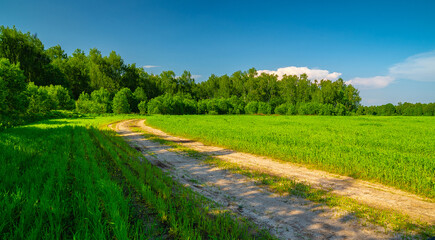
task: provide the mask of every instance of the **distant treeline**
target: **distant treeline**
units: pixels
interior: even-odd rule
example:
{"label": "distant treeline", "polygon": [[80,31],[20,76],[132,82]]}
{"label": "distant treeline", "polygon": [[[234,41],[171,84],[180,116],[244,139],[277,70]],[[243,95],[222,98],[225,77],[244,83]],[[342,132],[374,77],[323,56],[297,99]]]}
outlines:
{"label": "distant treeline", "polygon": [[364,107],[360,105],[361,98],[357,89],[340,79],[333,81],[328,80],[310,81],[305,73],[299,76],[284,76],[280,81],[276,75],[263,73],[259,75],[256,70],[238,71],[229,76],[225,75],[219,76],[211,75],[207,81],[196,84],[190,72],[186,71],[179,77],[172,71],[164,71],[158,75],[148,73],[134,64],[126,64],[116,52],[112,51],[108,56],[104,56],[95,48],[90,50],[88,54],[78,49],[69,57],[59,45],[46,49],[35,34],[23,33],[15,28],[0,26],[0,122],[21,117],[38,114],[44,114],[54,109],[75,110],[82,113],[127,113],[200,114],[294,114],[345,115],[359,114],[376,115],[433,115],[433,104],[406,104],[395,106],[390,104],[374,107]]}

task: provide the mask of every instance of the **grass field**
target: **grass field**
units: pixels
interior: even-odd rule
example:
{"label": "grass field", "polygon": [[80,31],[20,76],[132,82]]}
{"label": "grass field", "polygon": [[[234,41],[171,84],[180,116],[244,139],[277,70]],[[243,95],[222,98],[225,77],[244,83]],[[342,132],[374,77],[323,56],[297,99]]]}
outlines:
{"label": "grass field", "polygon": [[240,151],[268,156],[286,161],[306,164],[312,167],[336,173],[373,181],[396,187],[434,199],[435,195],[435,117],[371,117],[367,116],[351,117],[325,116],[238,116],[234,115],[220,116],[165,116],[155,115],[147,117],[147,124],[161,129],[169,133],[190,138]]}
{"label": "grass field", "polygon": [[2,177],[0,184],[0,220],[0,235],[2,239],[174,239],[260,239],[270,239],[270,235],[258,229],[246,220],[237,218],[227,211],[222,211],[219,206],[176,183],[158,168],[151,165],[134,149],[129,146],[112,131],[99,129],[107,123],[138,116],[111,116],[94,118],[49,120],[25,126],[8,129],[0,133],[0,173]]}

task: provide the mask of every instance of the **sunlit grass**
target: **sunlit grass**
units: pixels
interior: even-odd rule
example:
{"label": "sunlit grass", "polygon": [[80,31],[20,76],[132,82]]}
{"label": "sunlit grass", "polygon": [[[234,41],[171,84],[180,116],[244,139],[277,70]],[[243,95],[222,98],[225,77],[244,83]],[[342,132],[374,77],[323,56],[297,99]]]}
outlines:
{"label": "sunlit grass", "polygon": [[3,239],[163,239],[171,238],[184,239],[271,239],[271,236],[244,219],[239,218],[230,212],[223,211],[213,202],[176,183],[158,168],[152,165],[138,152],[112,131],[100,129],[109,123],[127,119],[138,118],[138,115],[112,116],[73,119],[63,119],[49,120],[25,126],[8,129],[0,133],[0,173],[2,177],[0,184],[0,220],[0,234]]}
{"label": "sunlit grass", "polygon": [[263,155],[290,162],[307,164],[307,166],[353,177],[377,182],[396,187],[434,199],[435,195],[435,154],[433,154],[435,147],[435,117],[372,117],[368,116],[350,117],[326,116],[215,116],[168,116],[154,115],[147,117],[147,123],[169,133],[190,138],[240,151]]}
{"label": "sunlit grass", "polygon": [[362,204],[355,200],[348,197],[334,195],[328,191],[314,188],[308,184],[299,180],[273,175],[260,170],[256,170],[241,166],[238,164],[225,161],[208,155],[186,147],[181,144],[166,140],[152,134],[146,132],[139,128],[132,128],[138,132],[142,132],[142,135],[149,140],[165,145],[170,146],[172,151],[176,151],[198,159],[203,161],[203,163],[212,165],[229,171],[233,173],[244,175],[259,185],[267,187],[271,191],[283,195],[287,195],[301,197],[308,200],[345,211],[347,216],[351,215],[361,220],[383,227],[386,231],[390,231],[400,233],[403,239],[423,239],[435,235],[435,226],[429,224],[421,221],[415,220],[406,215],[395,211],[382,209]]}

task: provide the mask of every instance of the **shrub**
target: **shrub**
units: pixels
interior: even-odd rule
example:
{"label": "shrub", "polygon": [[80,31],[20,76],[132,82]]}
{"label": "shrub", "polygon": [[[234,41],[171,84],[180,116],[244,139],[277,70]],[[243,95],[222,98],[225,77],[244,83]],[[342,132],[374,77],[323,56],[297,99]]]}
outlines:
{"label": "shrub", "polygon": [[297,110],[296,106],[292,104],[288,104],[287,107],[287,113],[285,114],[290,115],[296,115],[297,111]]}
{"label": "shrub", "polygon": [[133,95],[130,89],[128,88],[122,88],[122,89],[118,91],[115,95],[113,99],[113,112],[118,114],[125,113],[131,113],[131,106],[133,106],[129,103],[132,103]]}
{"label": "shrub", "polygon": [[236,96],[232,96],[232,97],[227,99],[228,104],[229,102],[230,107],[228,111],[229,114],[243,114],[244,112],[244,106],[245,108],[243,101]]}
{"label": "shrub", "polygon": [[197,103],[192,99],[183,99],[184,110],[184,114],[197,114]]}
{"label": "shrub", "polygon": [[362,106],[358,106],[356,113],[358,115],[365,115],[366,113],[366,109],[365,111],[366,107]]}
{"label": "shrub", "polygon": [[219,109],[218,102],[216,98],[212,98],[214,99],[209,99],[207,102],[207,113],[211,114],[212,112],[213,114],[214,115],[219,114]]}
{"label": "shrub", "polygon": [[346,108],[343,104],[339,103],[335,106],[335,111],[336,115],[341,116],[345,116],[346,114]]}
{"label": "shrub", "polygon": [[285,104],[282,104],[276,107],[274,111],[276,113],[274,114],[285,115],[287,112],[287,104],[283,103]]}
{"label": "shrub", "polygon": [[148,113],[153,114],[196,114],[197,110],[196,102],[188,97],[182,96],[173,96],[169,94],[167,94],[151,99],[148,105]]}
{"label": "shrub", "polygon": [[246,106],[245,109],[245,113],[250,114],[256,114],[258,111],[258,102],[256,101],[251,101],[253,102],[249,102]]}
{"label": "shrub", "polygon": [[207,112],[207,105],[209,100],[207,99],[203,100],[198,101],[197,108],[198,115],[199,114],[206,114]]}
{"label": "shrub", "polygon": [[69,91],[64,87],[60,85],[49,85],[51,86],[47,86],[43,87],[47,92],[52,100],[54,105],[53,109],[58,110],[72,110],[74,107],[74,101],[71,97]]}
{"label": "shrub", "polygon": [[33,82],[29,83],[26,92],[27,97],[28,95],[28,105],[27,112],[31,114],[35,114],[46,113],[50,111],[51,110],[55,109],[55,103],[45,87],[39,87],[34,84]]}
{"label": "shrub", "polygon": [[383,105],[378,107],[379,112],[378,113],[379,115],[386,116],[391,116],[396,114],[396,109],[394,105],[390,103]]}
{"label": "shrub", "polygon": [[149,115],[150,114],[162,114],[162,109],[161,111],[162,103],[161,101],[162,97],[157,97],[152,99],[151,99],[147,107]]}
{"label": "shrub", "polygon": [[272,110],[272,108],[270,104],[263,102],[259,102],[258,104],[258,108],[257,113],[262,114],[271,114]]}
{"label": "shrub", "polygon": [[137,87],[134,92],[133,94],[135,98],[138,102],[146,101],[147,99],[146,93],[145,92],[143,88],[139,87]]}
{"label": "shrub", "polygon": [[328,103],[326,104],[322,104],[319,112],[320,115],[335,115],[335,110],[333,105]]}
{"label": "shrub", "polygon": [[94,90],[91,94],[91,99],[94,103],[95,104],[99,106],[94,110],[96,110],[95,113],[106,113],[111,112],[111,107],[112,103],[111,100],[111,96],[110,92],[106,89],[105,88],[101,88],[98,90]]}
{"label": "shrub", "polygon": [[23,112],[27,107],[27,99],[22,92],[25,92],[27,85],[23,71],[19,67],[19,65],[11,64],[8,59],[4,58],[0,58],[0,113],[4,113]]}
{"label": "shrub", "polygon": [[76,102],[76,111],[80,113],[106,113],[111,112],[111,105],[112,105],[109,91],[103,88],[101,88],[98,90],[93,91],[90,96],[88,93],[82,92]]}
{"label": "shrub", "polygon": [[138,105],[139,113],[142,114],[146,114],[147,110],[147,105],[146,101],[141,101]]}

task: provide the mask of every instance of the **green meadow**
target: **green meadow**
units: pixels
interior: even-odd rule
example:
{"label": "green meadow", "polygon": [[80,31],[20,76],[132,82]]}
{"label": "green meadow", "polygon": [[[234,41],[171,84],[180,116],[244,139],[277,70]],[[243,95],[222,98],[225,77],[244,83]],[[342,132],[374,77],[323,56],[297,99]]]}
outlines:
{"label": "green meadow", "polygon": [[2,239],[173,239],[270,239],[270,235],[258,229],[247,221],[236,217],[209,200],[176,183],[158,168],[153,166],[114,132],[103,127],[110,122],[137,117],[126,115],[125,116],[93,117],[77,119],[56,119],[8,129],[0,133],[0,173],[2,177],[0,184],[0,220],[0,235]]}
{"label": "green meadow", "polygon": [[310,167],[357,178],[381,183],[434,199],[435,195],[435,117],[413,117],[389,116],[382,117],[364,116],[346,117],[334,116],[268,116],[252,115],[200,116],[196,115],[172,116],[154,115],[147,117],[147,124],[161,129],[169,133],[244,152],[262,155],[290,162],[304,164]]}

